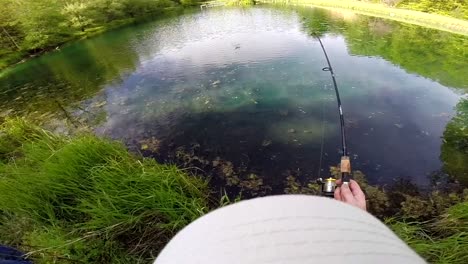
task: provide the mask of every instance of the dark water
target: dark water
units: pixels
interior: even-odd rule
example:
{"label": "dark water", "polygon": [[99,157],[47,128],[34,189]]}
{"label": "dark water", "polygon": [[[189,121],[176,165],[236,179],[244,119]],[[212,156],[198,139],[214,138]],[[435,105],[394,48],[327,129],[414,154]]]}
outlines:
{"label": "dark water", "polygon": [[123,28],[89,40],[78,42],[4,72],[0,76],[0,108],[3,116],[24,115],[50,125],[66,122],[75,126],[91,126],[96,132],[124,141],[130,148],[163,161],[198,167],[213,176],[220,172],[215,168],[219,162],[232,162],[232,168],[239,178],[248,178],[253,173],[271,185],[280,185],[289,174],[308,181],[328,172],[328,167],[339,163],[340,138],[336,101],[329,73],[321,71],[327,65],[318,42],[309,33],[319,31],[336,73],[344,107],[352,168],[362,170],[372,183],[387,184],[398,178],[408,179],[420,186],[428,185],[431,174],[439,173],[444,169],[440,157],[445,127],[455,114],[457,104],[468,89],[467,69],[468,41],[466,37],[372,17],[317,9],[282,9],[262,7],[245,9],[215,9],[172,17],[150,23]]}

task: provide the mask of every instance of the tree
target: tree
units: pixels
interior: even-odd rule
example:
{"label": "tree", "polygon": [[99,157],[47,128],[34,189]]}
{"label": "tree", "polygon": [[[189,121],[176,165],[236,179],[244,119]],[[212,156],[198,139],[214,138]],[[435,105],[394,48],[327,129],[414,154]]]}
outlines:
{"label": "tree", "polygon": [[20,29],[25,34],[24,45],[28,50],[36,50],[52,46],[65,41],[71,33],[70,29],[64,26],[66,21],[65,17],[60,12],[65,0],[36,0],[34,1],[21,1],[19,6],[17,7],[17,11]]}
{"label": "tree", "polygon": [[101,22],[106,23],[124,17],[125,11],[125,6],[124,4],[126,0],[91,0],[90,3],[90,8],[95,12],[94,16],[96,21],[101,20]]}
{"label": "tree", "polygon": [[73,27],[79,29],[83,32],[85,31],[86,27],[87,27],[92,24],[93,20],[89,17],[89,12],[88,8],[89,4],[84,2],[76,2],[72,3],[68,3],[63,7],[62,14],[65,15],[68,20],[68,24]]}

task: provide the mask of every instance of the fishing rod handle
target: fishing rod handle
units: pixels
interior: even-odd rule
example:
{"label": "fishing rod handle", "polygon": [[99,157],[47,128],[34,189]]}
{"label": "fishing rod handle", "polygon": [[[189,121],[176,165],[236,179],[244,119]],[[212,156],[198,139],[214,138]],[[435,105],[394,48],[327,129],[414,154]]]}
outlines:
{"label": "fishing rod handle", "polygon": [[341,180],[343,184],[348,184],[350,179],[349,178],[351,177],[349,177],[351,173],[351,165],[349,156],[342,156],[340,166],[341,173],[342,175]]}

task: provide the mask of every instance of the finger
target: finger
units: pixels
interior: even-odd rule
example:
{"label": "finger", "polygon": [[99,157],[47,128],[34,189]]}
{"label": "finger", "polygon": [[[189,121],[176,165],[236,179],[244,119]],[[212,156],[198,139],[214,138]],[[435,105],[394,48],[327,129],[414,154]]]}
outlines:
{"label": "finger", "polygon": [[338,186],[341,185],[342,181],[343,180],[339,179],[335,181],[337,182],[336,183]]}
{"label": "finger", "polygon": [[347,202],[351,202],[354,201],[354,197],[348,185],[349,184],[342,184],[341,188],[340,186],[341,192],[341,196],[343,201]]}
{"label": "finger", "polygon": [[341,187],[337,187],[334,192],[334,198],[337,200],[342,201],[341,193],[340,188]]}
{"label": "finger", "polygon": [[349,186],[352,193],[355,197],[360,198],[365,198],[365,196],[362,190],[357,182],[353,180],[350,180],[350,182]]}

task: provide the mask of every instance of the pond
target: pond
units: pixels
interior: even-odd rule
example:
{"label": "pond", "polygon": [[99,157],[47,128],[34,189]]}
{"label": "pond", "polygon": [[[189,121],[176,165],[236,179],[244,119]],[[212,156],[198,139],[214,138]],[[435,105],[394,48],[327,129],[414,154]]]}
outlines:
{"label": "pond", "polygon": [[131,149],[164,162],[175,163],[213,177],[221,186],[248,179],[251,184],[274,186],[269,191],[278,192],[289,175],[305,182],[329,174],[329,166],[336,166],[340,157],[340,130],[335,95],[329,73],[322,71],[326,61],[314,33],[319,34],[333,65],[342,99],[353,169],[363,171],[372,184],[390,184],[397,179],[406,179],[421,187],[429,186],[431,175],[444,174],[444,165],[451,160],[440,160],[445,128],[456,113],[456,105],[467,92],[468,37],[388,20],[346,12],[311,8],[283,8],[263,6],[252,8],[220,8],[187,12],[155,21],[121,28],[91,39],[74,43],[0,73],[0,111],[2,116],[27,116],[50,126],[66,123],[76,127],[89,126],[97,133],[123,141]]}

